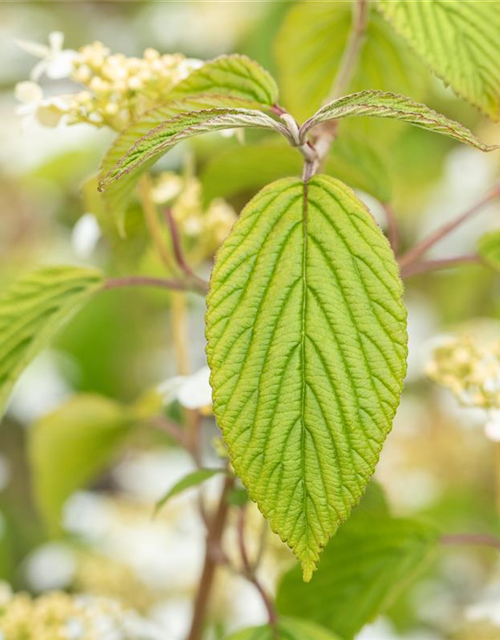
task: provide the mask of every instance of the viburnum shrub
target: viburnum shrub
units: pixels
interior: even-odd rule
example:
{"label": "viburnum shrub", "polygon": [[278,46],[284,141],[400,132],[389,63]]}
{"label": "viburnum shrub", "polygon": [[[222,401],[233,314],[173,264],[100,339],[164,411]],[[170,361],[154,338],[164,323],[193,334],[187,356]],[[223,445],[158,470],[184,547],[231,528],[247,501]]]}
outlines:
{"label": "viburnum shrub", "polygon": [[[77,266],[45,266],[20,279],[7,290],[0,302],[0,403],[3,409],[19,374],[62,326],[95,297],[120,287],[158,287],[173,291],[171,311],[177,314],[187,291],[206,296],[206,338],[214,414],[223,439],[220,468],[204,468],[198,408],[210,404],[210,398],[186,411],[178,424],[163,415],[156,403],[138,403],[131,415],[112,403],[95,403],[90,414],[100,417],[89,430],[74,435],[79,471],[67,494],[100,471],[137,421],[158,421],[191,454],[200,468],[177,484],[161,502],[220,473],[224,478],[219,502],[211,512],[204,511],[207,528],[206,554],[188,640],[201,639],[216,565],[229,562],[220,546],[229,512],[238,512],[242,574],[259,590],[269,614],[269,625],[240,631],[232,639],[348,640],[385,608],[408,580],[429,563],[442,540],[454,541],[431,522],[391,517],[378,486],[370,481],[398,406],[406,372],[407,324],[402,278],[468,261],[498,265],[500,240],[497,233],[482,240],[478,255],[441,260],[426,260],[427,251],[485,204],[500,196],[498,185],[468,211],[402,253],[399,248],[397,223],[382,184],[363,170],[368,156],[352,141],[344,120],[372,117],[367,137],[381,119],[407,123],[488,153],[498,147],[480,141],[469,129],[407,96],[367,87],[356,91],[369,46],[377,52],[377,28],[388,34],[388,43],[401,37],[453,91],[497,121],[500,116],[500,6],[498,2],[377,0],[352,2],[352,26],[340,52],[334,32],[326,34],[335,60],[324,59],[325,77],[334,80],[321,108],[304,118],[310,81],[307,65],[286,67],[287,46],[306,47],[308,23],[300,17],[306,3],[298,3],[288,15],[277,46],[287,104],[297,106],[289,111],[281,103],[274,77],[250,58],[235,53],[204,62],[147,50],[142,59],[115,55],[99,42],[76,51],[64,51],[57,33],[33,80],[17,86],[24,111],[50,126],[61,121],[110,127],[119,133],[105,156],[97,178],[84,187],[100,204],[104,227],[113,229],[116,244],[133,236],[132,216],[139,201],[152,245],[167,277],[142,272],[110,277],[96,269]],[[260,190],[237,216],[232,206],[220,198],[202,196],[198,178],[155,173],[155,163],[178,144],[203,133],[257,129],[273,135],[260,160],[276,179]],[[244,541],[245,498],[234,489],[241,483],[275,532],[300,561],[302,576],[294,568],[281,579],[275,603],[267,593]],[[33,463],[40,474],[50,474],[47,449],[40,455],[41,444],[62,437],[63,421],[51,416],[33,432]],[[36,81],[41,73],[57,78],[57,61],[67,66],[66,75],[84,87],[78,92],[46,99]],[[443,374],[447,351],[440,351],[430,375],[455,391],[468,385],[455,368]],[[387,237],[353,189],[363,189],[382,202],[387,219]],[[351,21],[351,8],[342,3],[318,3],[313,12]],[[55,498],[38,488],[42,509],[57,520],[64,495]],[[291,175],[275,170],[272,150],[286,145]],[[217,250],[209,283],[195,270]],[[347,169],[336,170],[346,147],[356,156]],[[80,414],[78,405],[64,409]]]}

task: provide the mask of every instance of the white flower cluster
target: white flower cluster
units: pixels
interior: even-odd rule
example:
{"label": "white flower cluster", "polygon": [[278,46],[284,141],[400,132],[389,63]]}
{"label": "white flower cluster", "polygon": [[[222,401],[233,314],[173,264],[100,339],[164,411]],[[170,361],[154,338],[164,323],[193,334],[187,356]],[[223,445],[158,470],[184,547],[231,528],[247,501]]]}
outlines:
{"label": "white flower cluster", "polygon": [[[30,81],[22,82],[16,86],[16,96],[21,103],[18,113],[34,118],[46,126],[56,126],[63,117],[68,124],[88,123],[98,127],[108,126],[118,131],[123,129],[144,112],[164,102],[169,91],[193,70],[202,64],[200,60],[186,58],[181,54],[170,54],[162,55],[154,49],[146,49],[142,58],[110,53],[110,49],[99,42],[83,46],[77,51],[63,49],[64,35],[58,31],[49,35],[49,46],[23,41],[17,43],[27,52],[41,59],[32,72]],[[82,86],[83,90],[53,97],[45,98],[38,81],[43,74],[52,79],[68,78]]]}
{"label": "white flower cluster", "polygon": [[157,627],[131,610],[127,609],[112,599],[80,595],[73,596],[63,592],[50,592],[35,598],[23,593],[13,594],[7,586],[3,583],[0,596],[0,640],[165,640],[164,635]]}
{"label": "white flower cluster", "polygon": [[488,418],[485,427],[486,435],[492,440],[500,442],[500,341],[490,342],[480,344],[469,336],[465,335],[457,337],[450,337],[441,345],[434,350],[433,358],[426,368],[427,375],[434,381],[450,390],[463,406],[487,410]]}

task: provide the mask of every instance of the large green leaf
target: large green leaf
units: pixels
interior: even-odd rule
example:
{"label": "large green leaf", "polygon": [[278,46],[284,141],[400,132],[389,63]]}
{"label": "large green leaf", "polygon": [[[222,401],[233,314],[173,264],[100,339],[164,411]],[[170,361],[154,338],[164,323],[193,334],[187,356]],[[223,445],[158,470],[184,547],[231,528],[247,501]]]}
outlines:
{"label": "large green leaf", "polygon": [[[293,6],[286,18],[276,41],[276,50],[282,91],[285,104],[299,120],[305,119],[322,104],[329,94],[346,45],[352,22],[352,2],[315,2],[303,1]],[[372,13],[367,30],[367,34],[356,71],[349,90],[374,89],[389,90],[415,94],[415,84],[420,85],[420,81],[415,82],[420,76],[415,64],[414,56],[407,50],[379,15]]]}
{"label": "large green leaf", "polygon": [[[201,175],[204,197],[207,203],[215,197],[228,197],[244,191],[256,191],[273,181],[283,177],[301,174],[303,167],[303,158],[297,151],[283,141],[267,141],[261,144],[230,148],[218,154],[206,165]],[[391,181],[386,159],[382,153],[364,140],[348,135],[341,135],[334,143],[324,165],[324,172],[343,181],[353,188],[360,189],[383,201],[389,201],[391,197]]]}
{"label": "large green leaf", "polygon": [[14,283],[0,299],[0,416],[4,411],[11,391],[19,376],[27,365],[59,330],[89,299],[102,285],[102,274],[96,270],[67,266],[42,267]]}
{"label": "large green leaf", "polygon": [[414,2],[403,0],[378,0],[377,6],[383,15],[410,44],[437,75],[459,95],[478,107],[496,121],[500,119],[500,38],[500,1],[456,0],[427,0],[423,2]]}
{"label": "large green leaf", "polygon": [[278,100],[278,88],[274,79],[260,64],[243,55],[234,54],[230,55],[224,55],[207,62],[200,68],[190,73],[190,75],[173,88],[169,95],[169,100],[195,96],[201,94],[211,94],[242,99],[249,102],[248,107],[261,108],[272,107]]}
{"label": "large green leaf", "polygon": [[249,628],[236,632],[226,639],[228,640],[339,640],[331,632],[311,621],[293,618],[284,617],[279,620],[278,627],[274,629],[267,625]]}
{"label": "large green leaf", "polygon": [[312,128],[323,122],[354,116],[370,116],[400,120],[436,133],[441,134],[484,151],[490,151],[498,149],[498,145],[487,145],[478,140],[471,131],[462,125],[405,96],[378,91],[363,91],[334,100],[327,104],[302,125],[300,132],[303,139]]}
{"label": "large green leaf", "polygon": [[62,506],[67,498],[76,490],[84,486],[108,465],[118,448],[129,434],[133,419],[132,413],[117,403],[97,395],[83,395],[75,397],[53,412],[39,420],[29,431],[29,450],[35,496],[42,515],[50,530],[55,533],[59,531]]}
{"label": "large green leaf", "polygon": [[327,546],[313,583],[304,586],[298,566],[285,574],[278,589],[277,600],[278,610],[284,614],[304,616],[324,626],[340,636],[344,640],[351,640],[361,628],[390,606],[399,593],[428,565],[436,550],[439,534],[437,530],[429,524],[413,520],[397,519],[386,516],[377,517],[360,512],[347,523]]}
{"label": "large green leaf", "polygon": [[215,414],[227,445],[233,466],[270,524],[302,562],[305,580],[309,580],[325,544],[358,501],[369,481],[398,404],[405,370],[406,346],[406,312],[401,300],[402,288],[397,265],[388,243],[365,207],[348,187],[329,176],[314,176],[306,186],[300,179],[283,179],[265,188],[248,204],[217,256],[211,281],[206,322]]}

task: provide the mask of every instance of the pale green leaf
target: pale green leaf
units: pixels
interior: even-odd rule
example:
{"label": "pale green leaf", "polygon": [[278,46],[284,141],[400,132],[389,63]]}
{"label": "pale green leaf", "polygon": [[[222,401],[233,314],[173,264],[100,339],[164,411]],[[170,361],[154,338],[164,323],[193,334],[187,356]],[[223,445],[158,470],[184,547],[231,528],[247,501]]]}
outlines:
{"label": "pale green leaf", "polygon": [[[297,151],[283,141],[274,141],[253,145],[231,148],[221,152],[208,162],[201,175],[204,197],[206,204],[216,197],[229,197],[240,192],[256,191],[272,181],[284,177],[295,175],[300,176],[303,168],[303,158]],[[391,199],[391,181],[389,169],[383,153],[376,149],[367,141],[348,135],[341,135],[333,144],[324,166],[324,172],[341,180],[353,188],[362,190],[385,202]]]}
{"label": "pale green leaf", "polygon": [[[317,2],[303,1],[295,4],[289,12],[277,37],[276,51],[284,103],[297,119],[303,120],[320,107],[329,94],[345,48],[352,23],[352,2]],[[420,91],[420,73],[415,58],[377,13],[371,12],[367,33],[356,70],[349,90],[375,89],[396,91],[413,94]]]}
{"label": "pale green leaf", "polygon": [[174,100],[204,94],[211,94],[241,99],[247,102],[247,107],[259,108],[272,107],[278,100],[278,88],[274,79],[263,67],[253,60],[246,56],[237,54],[224,55],[207,62],[174,87],[168,96],[169,100]]}
{"label": "pale green leaf", "polygon": [[84,394],[73,398],[54,411],[35,423],[29,432],[29,450],[34,492],[38,506],[47,525],[54,534],[60,530],[61,510],[67,498],[76,490],[85,486],[109,465],[118,449],[130,432],[134,417],[119,404],[101,396]]}
{"label": "pale green leaf", "polygon": [[28,364],[49,341],[89,299],[102,285],[102,274],[96,270],[69,266],[41,267],[10,286],[0,299],[0,415],[4,412],[8,398],[17,379]]}
{"label": "pale green leaf", "polygon": [[304,123],[301,128],[301,136],[305,137],[312,128],[323,122],[354,116],[370,116],[400,120],[430,131],[444,135],[462,143],[467,144],[483,151],[490,151],[498,149],[498,145],[487,145],[478,140],[471,131],[459,123],[449,119],[424,105],[416,102],[405,96],[378,91],[364,91],[342,97],[327,104],[315,113],[316,114]]}
{"label": "pale green leaf", "polygon": [[191,488],[195,487],[218,474],[227,472],[225,469],[220,468],[218,469],[199,469],[190,473],[177,482],[155,505],[155,514],[172,498]]}
{"label": "pale green leaf", "polygon": [[142,172],[148,168],[175,145],[196,135],[233,128],[246,128],[251,127],[272,130],[288,136],[287,129],[280,123],[258,110],[234,108],[216,108],[194,111],[182,112],[166,120],[137,140],[106,174],[101,170],[100,181],[100,189],[104,190],[115,181],[124,178],[128,181],[136,181]]}
{"label": "pale green leaf", "polygon": [[390,606],[399,593],[427,567],[437,548],[439,533],[433,526],[420,521],[371,516],[361,512],[344,525],[325,549],[321,563],[311,585],[303,584],[298,566],[285,574],[278,589],[277,606],[280,613],[305,616],[337,634],[344,640],[351,640],[364,625],[372,621]]}
{"label": "pale green leaf", "polygon": [[404,37],[435,73],[459,95],[479,108],[497,122],[500,118],[500,13],[500,1],[456,0],[428,0],[421,2],[414,2],[403,0],[378,0],[377,7],[398,33]]}
{"label": "pale green leaf", "polygon": [[500,230],[495,230],[484,235],[479,239],[478,246],[478,253],[485,263],[494,269],[500,272]]}
{"label": "pale green leaf", "polygon": [[248,628],[237,632],[228,637],[227,640],[339,640],[337,636],[333,635],[330,631],[308,620],[288,617],[280,617],[276,630],[267,625]]}
{"label": "pale green leaf", "polygon": [[212,275],[206,322],[215,414],[236,472],[273,528],[301,560],[306,580],[310,579],[323,547],[359,500],[371,476],[398,404],[406,366],[406,317],[398,268],[388,243],[366,208],[344,184],[325,175],[313,177],[306,186],[300,179],[283,179],[263,189],[247,206],[219,252]]}

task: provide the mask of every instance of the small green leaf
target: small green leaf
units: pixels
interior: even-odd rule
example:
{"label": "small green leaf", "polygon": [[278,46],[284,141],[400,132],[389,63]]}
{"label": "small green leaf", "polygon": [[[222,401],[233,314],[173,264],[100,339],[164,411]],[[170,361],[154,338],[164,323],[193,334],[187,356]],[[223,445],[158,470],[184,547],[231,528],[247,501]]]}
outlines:
{"label": "small green leaf", "polygon": [[[297,119],[303,120],[320,107],[329,94],[340,65],[352,25],[352,2],[313,2],[305,1],[296,3],[290,10],[277,37],[276,52],[280,74],[279,78],[285,104]],[[349,87],[350,91],[373,89],[397,91],[414,95],[419,93],[421,83],[418,60],[377,13],[371,12],[366,35],[357,68]]]}
{"label": "small green leaf", "polygon": [[427,0],[423,2],[413,2],[405,0],[378,0],[376,7],[401,36],[405,38],[434,72],[460,96],[472,103],[496,121],[500,120],[500,41],[498,35],[500,31],[500,3],[496,1],[456,0]]}
{"label": "small green leaf", "polygon": [[[301,174],[303,167],[303,159],[297,151],[283,141],[269,141],[256,145],[248,145],[228,149],[217,154],[205,167],[201,175],[204,197],[206,203],[217,197],[228,197],[241,192],[258,190],[274,180],[284,177]],[[390,201],[392,188],[390,173],[383,153],[376,149],[367,141],[348,135],[340,135],[333,144],[324,166],[324,172],[344,182],[353,188],[362,190],[385,202]]]}
{"label": "small green leaf", "polygon": [[266,187],[248,204],[218,254],[212,275],[206,319],[209,361],[215,413],[236,472],[271,525],[302,562],[306,581],[310,579],[323,547],[360,498],[372,474],[399,401],[406,365],[406,311],[402,303],[402,286],[393,253],[369,212],[348,187],[325,175],[313,177],[306,185],[299,179],[284,179]]}
{"label": "small green leaf", "polygon": [[479,239],[477,248],[480,256],[488,266],[500,272],[500,230],[495,230],[484,235]]}
{"label": "small green leaf", "polygon": [[247,107],[260,108],[273,106],[278,100],[278,88],[274,79],[260,64],[243,55],[234,54],[230,55],[224,55],[207,62],[174,87],[168,97],[172,100],[204,94],[211,94],[241,99],[248,102]]}
{"label": "small green leaf", "polygon": [[330,631],[308,620],[286,617],[280,617],[276,630],[267,625],[249,628],[237,632],[228,637],[226,640],[339,640],[337,636],[333,635]]}
{"label": "small green leaf", "polygon": [[155,505],[155,514],[157,514],[166,503],[172,498],[189,489],[197,486],[216,475],[222,473],[226,473],[225,469],[220,468],[218,469],[198,469],[187,475],[177,482]]}
{"label": "small green leaf", "polygon": [[102,274],[97,270],[69,266],[41,267],[14,283],[0,298],[0,417],[5,410],[8,398],[17,379],[28,364],[49,341],[91,297],[94,293],[102,287]]}
{"label": "small green leaf", "polygon": [[498,149],[499,145],[488,145],[483,143],[474,136],[472,132],[462,125],[432,110],[425,105],[416,102],[405,96],[378,91],[363,91],[334,100],[327,104],[302,125],[300,132],[303,139],[312,128],[325,121],[334,120],[350,116],[369,116],[401,120],[414,125],[452,138],[462,143],[467,144],[483,151],[490,151]]}
{"label": "small green leaf", "polygon": [[279,586],[277,596],[277,606],[280,613],[305,616],[337,634],[344,640],[351,640],[362,627],[388,608],[403,589],[423,571],[431,560],[437,548],[439,533],[433,526],[419,521],[372,516],[359,511],[337,534],[324,551],[322,562],[311,585],[305,585],[301,579],[299,568],[294,568],[285,575]]}
{"label": "small green leaf", "polygon": [[50,531],[57,534],[60,530],[61,510],[66,499],[76,490],[83,487],[100,473],[110,463],[117,451],[129,434],[134,418],[130,411],[109,399],[96,395],[85,394],[74,397],[53,412],[39,420],[29,431],[29,451],[35,496],[42,515]]}

